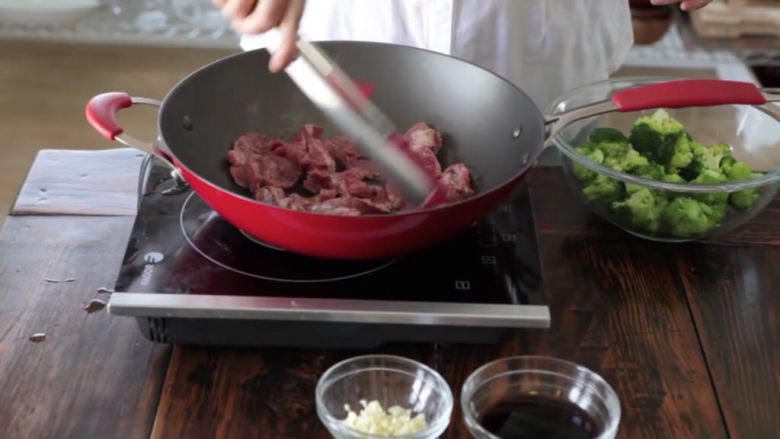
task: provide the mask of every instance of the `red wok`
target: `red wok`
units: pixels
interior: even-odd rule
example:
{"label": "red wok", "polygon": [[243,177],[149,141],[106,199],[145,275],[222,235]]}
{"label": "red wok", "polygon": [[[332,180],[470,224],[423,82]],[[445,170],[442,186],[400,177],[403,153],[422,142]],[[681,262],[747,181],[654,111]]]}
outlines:
{"label": "red wok", "polygon": [[[432,208],[362,216],[343,216],[292,210],[256,201],[247,190],[238,187],[230,177],[227,152],[236,138],[249,131],[287,139],[305,124],[314,123],[326,127],[326,133],[337,134],[330,123],[285,74],[268,74],[269,52],[261,50],[235,54],[199,69],[178,83],[161,102],[131,97],[125,93],[106,93],[93,97],[86,107],[87,120],[104,136],[147,151],[171,163],[188,185],[226,221],[257,239],[285,250],[315,257],[339,259],[384,259],[423,249],[452,237],[498,207],[520,184],[541,153],[550,134],[571,121],[610,111],[660,107],[666,105],[734,103],[732,95],[711,99],[706,81],[677,89],[673,95],[653,90],[629,90],[624,97],[560,115],[554,120],[545,120],[530,98],[513,84],[486,70],[456,58],[419,49],[386,44],[354,42],[329,42],[320,44],[353,78],[374,84],[373,100],[402,130],[424,120],[445,135],[441,153],[443,165],[460,162],[469,167],[478,195],[460,202]],[[159,105],[158,128],[161,137],[153,147],[126,135],[116,120],[116,112],[135,104]]]}

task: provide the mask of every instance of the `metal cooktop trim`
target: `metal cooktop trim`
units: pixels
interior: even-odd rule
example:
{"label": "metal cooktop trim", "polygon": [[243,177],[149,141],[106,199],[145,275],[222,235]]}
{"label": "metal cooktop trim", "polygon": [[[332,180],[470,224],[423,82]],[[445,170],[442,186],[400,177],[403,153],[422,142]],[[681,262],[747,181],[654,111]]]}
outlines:
{"label": "metal cooktop trim", "polygon": [[550,328],[550,316],[548,307],[541,305],[490,304],[356,300],[216,295],[196,295],[116,292],[112,296],[107,307],[109,314],[122,316],[202,319],[268,320],[374,324],[470,326],[512,328]]}

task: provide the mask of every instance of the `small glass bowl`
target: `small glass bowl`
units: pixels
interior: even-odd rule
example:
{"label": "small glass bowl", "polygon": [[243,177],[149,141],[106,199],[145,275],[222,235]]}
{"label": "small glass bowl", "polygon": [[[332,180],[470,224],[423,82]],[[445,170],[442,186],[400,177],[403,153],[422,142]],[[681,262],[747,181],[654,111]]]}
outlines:
{"label": "small glass bowl", "polygon": [[592,418],[600,432],[598,439],[611,439],[616,436],[621,415],[620,403],[617,395],[610,385],[600,376],[587,368],[570,362],[554,358],[537,356],[518,356],[501,359],[484,365],[471,374],[464,383],[461,393],[461,406],[466,427],[475,439],[499,439],[480,424],[480,418],[489,410],[501,404],[522,398],[534,398],[539,397],[552,402],[558,401],[577,406]]}
{"label": "small glass bowl", "polygon": [[[619,112],[593,116],[572,123],[560,129],[551,140],[560,153],[565,179],[571,190],[596,215],[631,234],[649,240],[667,242],[685,242],[721,235],[741,227],[760,213],[772,200],[780,189],[780,105],[767,104],[762,106],[732,105],[663,109],[673,118],[680,122],[695,141],[707,145],[727,142],[734,158],[749,164],[754,171],[763,173],[762,177],[719,184],[671,183],[636,176],[593,161],[576,150],[577,146],[584,145],[593,129],[605,127],[618,129],[627,135],[637,117],[652,114],[655,110]],[[628,217],[614,207],[614,201],[625,201],[629,195],[629,188],[649,189],[651,193],[663,195],[657,201],[670,203],[677,199],[707,200],[725,198],[729,200],[722,214],[719,208],[708,214],[717,219],[696,225],[697,218],[691,217],[691,226],[680,227],[679,214],[666,219],[661,205],[648,210],[647,217]],[[566,111],[610,99],[615,92],[632,88],[672,80],[676,78],[617,78],[580,87],[560,97],[547,108],[548,117],[554,117]],[[602,196],[589,196],[586,189],[593,175],[602,178],[603,187],[615,188],[616,200]],[[752,203],[739,203],[736,209],[731,201],[734,195],[751,195]],[[675,224],[667,224],[673,219]]]}
{"label": "small glass bowl", "polygon": [[412,434],[390,437],[416,439],[439,437],[449,425],[453,406],[453,398],[449,385],[438,373],[426,365],[407,358],[385,355],[366,355],[352,358],[341,362],[328,369],[320,379],[316,388],[316,407],[319,418],[335,438],[373,438],[388,437],[369,434],[349,428],[343,422],[347,415],[346,404],[357,414],[363,408],[360,401],[378,401],[386,411],[391,407],[396,405],[412,411],[412,417],[422,413],[426,420],[426,429]]}

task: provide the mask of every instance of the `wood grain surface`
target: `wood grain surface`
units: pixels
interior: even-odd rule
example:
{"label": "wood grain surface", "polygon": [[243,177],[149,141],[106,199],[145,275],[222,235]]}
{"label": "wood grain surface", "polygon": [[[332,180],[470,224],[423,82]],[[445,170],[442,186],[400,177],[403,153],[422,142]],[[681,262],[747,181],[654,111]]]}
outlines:
{"label": "wood grain surface", "polygon": [[[585,209],[577,209],[566,193],[558,169],[539,169],[534,173],[532,189],[541,250],[541,259],[553,321],[553,329],[520,331],[507,342],[489,347],[424,345],[413,351],[401,347],[397,352],[413,358],[423,358],[443,374],[452,387],[456,405],[447,438],[468,437],[458,405],[461,384],[478,366],[499,357],[523,354],[551,355],[578,362],[603,375],[615,388],[624,407],[620,438],[719,437],[727,436],[687,304],[675,259],[668,257],[669,248],[609,233],[606,240],[594,232],[604,226],[590,220]],[[345,356],[327,352],[271,350],[215,350],[204,348],[176,347],[155,423],[154,437],[319,437],[325,434],[314,409],[314,388],[317,378],[330,366]],[[263,405],[244,383],[254,378],[261,384]],[[281,410],[291,414],[286,420],[277,413]],[[550,193],[563,194],[555,198],[544,195]]]}
{"label": "wood grain surface", "polygon": [[[541,263],[553,322],[550,330],[519,330],[505,342],[489,346],[424,344],[387,346],[377,351],[415,358],[441,371],[453,390],[455,409],[446,438],[467,438],[459,407],[460,385],[475,368],[498,357],[522,354],[552,355],[580,363],[602,375],[615,389],[623,406],[619,438],[775,438],[780,426],[778,324],[780,280],[777,220],[779,201],[746,227],[710,242],[681,245],[658,244],[632,238],[595,218],[568,191],[558,168],[538,168],[532,173],[531,186]],[[314,388],[323,371],[340,360],[366,351],[227,348],[176,346],[173,350],[145,341],[131,319],[112,318],[104,312],[88,314],[81,307],[114,279],[132,221],[132,217],[56,216],[11,216],[0,234],[0,397],[0,437],[325,438],[328,434],[316,414]],[[46,333],[46,339],[38,343],[28,340],[35,333]]]}
{"label": "wood grain surface", "polygon": [[685,287],[729,432],[733,438],[777,438],[780,434],[780,294],[780,246],[728,246],[690,246],[677,256],[680,272],[684,275]]}
{"label": "wood grain surface", "polygon": [[[317,417],[314,393],[318,379],[326,369],[338,362],[351,356],[369,353],[365,351],[313,350],[271,348],[261,349],[213,348],[177,346],[173,353],[155,422],[152,438],[210,438],[215,437],[234,438],[329,438],[327,431]],[[432,345],[388,346],[378,352],[411,358],[433,366]]]}
{"label": "wood grain surface", "polygon": [[[104,311],[88,314],[83,308],[88,301],[102,296],[96,292],[99,287],[112,286],[122,257],[120,250],[125,245],[133,217],[98,218],[92,217],[13,217],[8,218],[0,234],[0,390],[0,438],[143,438],[149,436],[169,353],[168,348],[147,343],[131,320],[113,318]],[[33,342],[29,338],[38,333],[45,334],[45,341]]]}

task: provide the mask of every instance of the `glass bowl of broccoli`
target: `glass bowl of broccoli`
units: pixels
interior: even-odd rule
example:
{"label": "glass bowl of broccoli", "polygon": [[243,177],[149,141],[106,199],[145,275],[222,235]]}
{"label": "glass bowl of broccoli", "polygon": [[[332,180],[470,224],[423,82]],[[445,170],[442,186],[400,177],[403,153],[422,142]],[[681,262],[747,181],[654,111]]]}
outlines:
{"label": "glass bowl of broccoli", "polygon": [[[633,112],[613,112],[576,121],[557,131],[550,139],[561,154],[563,171],[568,185],[594,213],[631,234],[651,240],[671,242],[684,242],[726,233],[742,226],[763,210],[775,196],[780,186],[780,108],[772,104],[762,106],[726,105],[680,108],[662,108]],[[614,92],[669,79],[615,79],[583,86],[561,97],[548,108],[547,114],[553,115],[609,99]]]}

